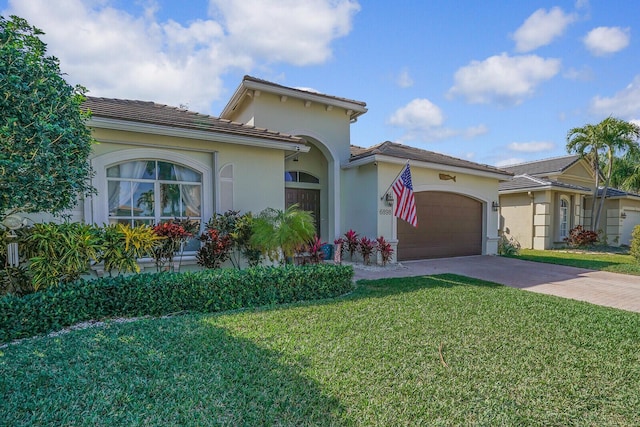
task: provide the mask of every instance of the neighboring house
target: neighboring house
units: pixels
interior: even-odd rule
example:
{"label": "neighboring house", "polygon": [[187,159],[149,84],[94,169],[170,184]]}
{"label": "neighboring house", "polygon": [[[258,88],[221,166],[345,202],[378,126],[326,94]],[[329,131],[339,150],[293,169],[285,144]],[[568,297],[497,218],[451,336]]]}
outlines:
{"label": "neighboring house", "polygon": [[[246,76],[218,118],[155,103],[90,97],[84,105],[94,114],[88,123],[97,142],[91,160],[94,171],[93,184],[98,192],[71,212],[72,219],[100,224],[118,222],[152,224],[175,217],[192,219],[204,224],[215,211],[221,213],[230,209],[256,213],[268,207],[282,209],[295,203],[314,214],[321,240],[331,242],[351,228],[370,239],[382,235],[395,246],[398,260],[448,256],[496,253],[498,236],[498,182],[512,178],[510,173],[491,167],[389,142],[366,149],[350,146],[350,125],[368,110],[363,102],[292,88]],[[408,159],[411,165],[418,209],[418,229],[392,217],[393,202],[384,196]]]}
{"label": "neighboring house", "polygon": [[[500,200],[501,231],[506,237],[515,239],[525,248],[548,249],[565,244],[564,239],[568,236],[571,229],[579,225],[589,228],[591,217],[591,210],[595,185],[595,175],[587,162],[576,154],[503,167],[503,169],[514,174],[513,180],[501,183],[499,188]],[[600,226],[609,245],[629,244],[632,226],[640,223],[640,197],[617,190],[609,190],[603,211]]]}

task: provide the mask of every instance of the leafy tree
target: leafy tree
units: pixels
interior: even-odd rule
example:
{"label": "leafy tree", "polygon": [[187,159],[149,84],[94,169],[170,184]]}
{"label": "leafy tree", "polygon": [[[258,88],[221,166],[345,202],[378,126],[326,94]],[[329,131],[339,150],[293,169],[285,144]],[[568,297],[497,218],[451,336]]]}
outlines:
{"label": "leafy tree", "polygon": [[6,214],[19,211],[59,213],[74,206],[79,196],[86,196],[94,191],[89,182],[91,170],[88,160],[92,142],[90,131],[84,124],[88,114],[81,111],[81,107],[86,89],[81,86],[71,86],[63,78],[57,57],[46,56],[46,45],[37,37],[44,33],[21,18],[13,16],[8,20],[0,15],[0,220]]}
{"label": "leafy tree", "polygon": [[312,239],[315,233],[315,224],[312,213],[300,209],[296,203],[283,211],[271,208],[264,209],[255,219],[253,225],[253,233],[250,240],[252,245],[262,251],[273,261],[288,262],[294,255],[296,250]]}
{"label": "leafy tree", "polygon": [[640,153],[636,152],[628,152],[623,156],[614,159],[611,181],[611,186],[626,191],[636,193],[640,193]]}
{"label": "leafy tree", "polygon": [[[638,143],[640,136],[640,127],[632,123],[613,117],[609,117],[595,125],[588,124],[582,127],[570,129],[567,136],[567,151],[575,153],[588,160],[592,167],[596,177],[596,186],[594,190],[592,209],[591,230],[598,230],[607,191],[610,186],[615,158],[617,153],[635,153],[640,150]],[[597,202],[601,173],[604,173],[604,183],[599,203]],[[602,158],[604,167],[599,164]]]}

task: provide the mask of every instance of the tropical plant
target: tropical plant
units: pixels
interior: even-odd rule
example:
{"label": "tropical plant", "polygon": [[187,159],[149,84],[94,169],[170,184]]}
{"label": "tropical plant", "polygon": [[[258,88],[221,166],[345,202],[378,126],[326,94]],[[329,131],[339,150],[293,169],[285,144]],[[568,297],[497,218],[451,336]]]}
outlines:
{"label": "tropical plant", "polygon": [[624,156],[615,158],[613,164],[613,168],[611,176],[611,186],[614,188],[618,188],[628,192],[636,193],[636,194],[640,193],[640,152],[627,152]]}
{"label": "tropical plant", "polygon": [[91,262],[97,260],[102,249],[102,240],[100,231],[98,227],[91,225],[67,222],[59,223],[47,223],[35,224],[25,238],[22,247],[24,254],[29,260],[29,265],[34,291],[50,286],[55,286],[62,282],[71,282],[76,280],[89,269]]}
{"label": "tropical plant", "polygon": [[358,246],[358,251],[362,257],[365,265],[370,265],[370,256],[375,252],[376,248],[376,241],[363,236],[359,241]]}
{"label": "tropical plant", "polygon": [[597,232],[584,229],[583,225],[579,225],[574,228],[570,230],[569,235],[563,240],[571,247],[582,247],[592,245],[598,242],[599,237]]}
{"label": "tropical plant", "polygon": [[499,237],[498,246],[498,254],[506,256],[515,256],[519,255],[521,249],[521,245],[514,237],[508,238],[503,234]]}
{"label": "tropical plant", "polygon": [[220,268],[222,264],[230,257],[230,252],[233,246],[233,242],[229,234],[222,234],[219,229],[206,227],[208,228],[200,235],[199,239],[202,243],[202,245],[199,249],[196,256],[198,264],[207,268]]}
{"label": "tropical plant", "polygon": [[315,264],[319,263],[324,260],[325,254],[323,247],[327,243],[322,241],[316,234],[311,241],[307,244],[306,250],[309,254],[310,262]]}
{"label": "tropical plant", "polygon": [[139,225],[133,228],[128,224],[118,223],[105,226],[102,230],[103,246],[97,261],[104,263],[104,270],[111,276],[113,271],[117,270],[118,273],[134,272],[140,272],[140,268],[137,261],[141,258],[153,256],[155,250],[160,243],[162,238],[156,234],[153,228],[147,225]]}
{"label": "tropical plant", "polygon": [[153,255],[155,262],[157,271],[170,270],[174,269],[173,262],[177,253],[181,260],[185,243],[197,233],[198,225],[188,219],[176,219],[161,223],[153,227],[154,233],[162,239],[159,245],[154,248]]}
{"label": "tropical plant", "polygon": [[252,246],[262,251],[270,260],[285,263],[291,262],[297,249],[311,239],[315,232],[314,218],[311,212],[301,210],[295,203],[283,211],[272,208],[265,209],[255,218],[252,229],[253,233],[250,240]]}
{"label": "tropical plant", "polygon": [[354,230],[350,229],[349,231],[344,234],[342,249],[345,251],[349,252],[350,260],[353,260],[353,255],[358,249],[360,242],[358,234]]}
{"label": "tropical plant", "polygon": [[[567,150],[571,153],[576,153],[588,160],[592,167],[596,178],[592,204],[591,229],[595,230],[599,229],[601,216],[607,192],[609,188],[613,171],[613,164],[617,153],[634,153],[640,149],[637,141],[640,136],[640,126],[612,117],[608,117],[596,125],[588,124],[582,127],[572,128],[567,135]],[[604,184],[598,201],[599,181],[602,171],[606,172]],[[601,158],[604,159],[605,166],[601,169],[600,162]]]}
{"label": "tropical plant", "polygon": [[46,56],[46,45],[38,37],[44,33],[21,18],[13,16],[8,20],[0,15],[0,114],[0,168],[2,175],[0,182],[0,217],[18,211],[59,213],[75,205],[79,196],[89,195],[94,191],[89,182],[92,173],[88,159],[91,152],[92,139],[90,131],[85,125],[88,114],[82,112],[81,107],[86,89],[80,86],[70,86],[63,77],[57,57]]}
{"label": "tropical plant", "polygon": [[385,240],[383,236],[381,236],[376,239],[377,243],[377,250],[381,256],[382,265],[384,266],[390,261],[394,251],[390,243]]}
{"label": "tropical plant", "polygon": [[215,213],[211,219],[205,224],[207,229],[217,229],[221,235],[230,237],[231,245],[229,259],[235,268],[240,269],[243,256],[250,266],[256,266],[260,263],[261,253],[259,249],[252,247],[251,241],[253,218],[251,211],[241,215],[238,211],[229,210],[223,214]]}

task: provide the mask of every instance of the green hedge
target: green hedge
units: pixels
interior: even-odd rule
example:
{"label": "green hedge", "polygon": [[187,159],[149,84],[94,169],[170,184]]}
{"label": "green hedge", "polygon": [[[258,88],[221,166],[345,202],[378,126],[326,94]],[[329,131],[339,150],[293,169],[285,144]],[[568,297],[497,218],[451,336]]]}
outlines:
{"label": "green hedge", "polygon": [[116,317],[158,316],[182,311],[199,312],[211,312],[334,297],[352,290],[353,269],[349,266],[319,264],[306,266],[258,267],[241,270],[230,269],[201,271],[193,273],[159,273],[112,277],[66,284],[21,297],[8,295],[0,299],[0,342],[51,332],[84,321]]}

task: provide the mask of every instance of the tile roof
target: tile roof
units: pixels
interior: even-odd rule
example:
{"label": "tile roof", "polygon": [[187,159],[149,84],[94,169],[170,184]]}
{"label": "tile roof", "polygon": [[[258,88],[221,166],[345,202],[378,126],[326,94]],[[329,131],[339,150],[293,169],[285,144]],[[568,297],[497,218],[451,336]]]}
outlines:
{"label": "tile roof", "polygon": [[579,161],[580,157],[576,155],[565,156],[534,161],[513,165],[503,166],[502,169],[518,175],[543,176],[555,173],[559,173],[564,171],[574,164]]}
{"label": "tile roof", "polygon": [[580,186],[557,181],[543,179],[538,177],[534,177],[526,174],[515,175],[512,180],[499,183],[499,192],[502,192],[512,190],[532,190],[550,188],[565,189],[591,193],[593,191],[587,187]]}
{"label": "tile roof", "polygon": [[[608,188],[607,190],[606,197],[610,198],[615,197],[640,197],[640,194],[637,194],[614,188]],[[598,189],[598,197],[600,197],[605,189],[602,187]]]}
{"label": "tile roof", "polygon": [[350,161],[353,161],[375,155],[381,155],[398,158],[419,161],[469,169],[485,172],[495,173],[503,175],[508,179],[513,173],[491,166],[460,159],[442,154],[388,141],[382,143],[365,149],[361,147],[351,146],[351,156]]}
{"label": "tile roof", "polygon": [[107,98],[87,97],[82,107],[91,111],[94,118],[104,118],[171,127],[249,137],[259,138],[299,145],[305,143],[301,138],[235,122],[178,108],[152,102]]}
{"label": "tile roof", "polygon": [[359,105],[366,108],[366,102],[340,97],[329,95],[323,93],[307,90],[282,85],[265,80],[254,77],[253,76],[245,75],[242,81],[250,81],[267,85],[284,89],[289,90],[300,92],[301,96],[308,95],[310,94],[340,101],[342,101]]}

